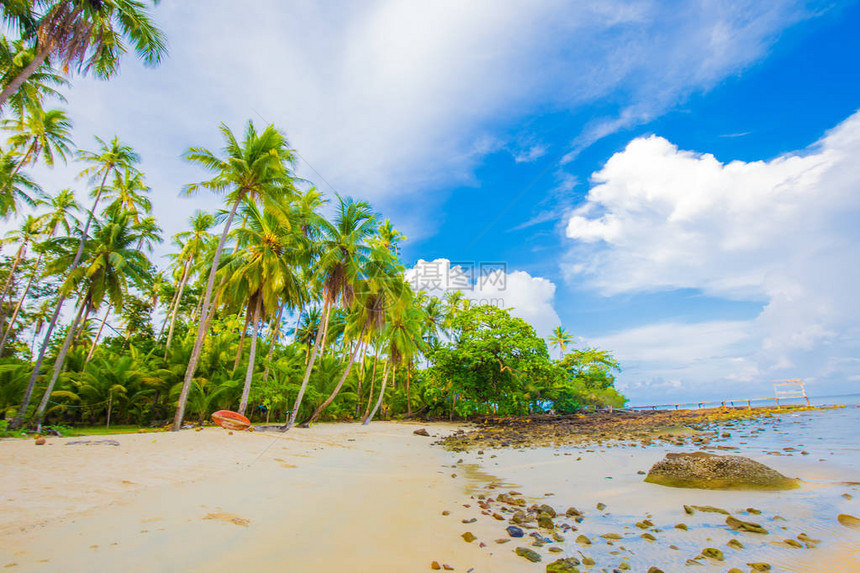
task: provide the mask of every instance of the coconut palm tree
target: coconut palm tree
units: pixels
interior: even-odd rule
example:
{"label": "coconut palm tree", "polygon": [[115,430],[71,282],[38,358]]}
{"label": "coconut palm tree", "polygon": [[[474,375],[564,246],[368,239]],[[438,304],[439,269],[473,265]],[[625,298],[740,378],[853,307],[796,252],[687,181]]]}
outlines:
{"label": "coconut palm tree", "polygon": [[[384,328],[386,320],[386,311],[392,306],[400,304],[406,292],[402,276],[403,267],[398,264],[391,250],[375,248],[370,251],[368,259],[363,266],[361,276],[356,285],[356,302],[349,315],[344,340],[353,340],[355,345],[351,354],[345,370],[329,398],[320,405],[311,416],[307,423],[313,423],[326,407],[331,404],[343,386],[360,349],[364,352],[371,339]],[[360,397],[360,385],[357,392]]]}
{"label": "coconut palm tree", "polygon": [[105,197],[111,201],[105,208],[105,213],[111,212],[115,213],[123,211],[131,213],[134,224],[140,224],[141,219],[152,212],[152,202],[146,195],[152,191],[145,183],[141,172],[129,165],[114,172],[114,179],[113,184],[105,188]]}
{"label": "coconut palm tree", "polygon": [[7,296],[14,281],[14,275],[22,259],[26,254],[27,249],[30,244],[38,239],[44,233],[44,227],[40,218],[29,214],[24,220],[21,226],[17,229],[8,233],[4,243],[18,243],[19,245],[2,292],[0,296],[0,324],[5,320],[5,305]]}
{"label": "coconut palm tree", "polygon": [[[63,230],[67,233],[71,232],[70,220],[74,220],[72,213],[78,210],[79,206],[75,200],[73,190],[64,189],[46,203],[51,206],[51,210],[39,217],[48,233],[47,240],[51,240],[59,229]],[[0,341],[0,356],[2,354],[9,336],[33,284],[41,271],[41,263],[44,256],[44,250],[38,248],[39,254],[28,281],[10,318],[8,324]]]}
{"label": "coconut palm tree", "polygon": [[119,67],[119,57],[130,48],[143,60],[145,65],[156,66],[167,53],[165,38],[162,32],[151,22],[148,12],[140,0],[42,0],[35,5],[44,10],[37,15],[31,8],[28,15],[36,23],[35,52],[31,61],[9,80],[0,93],[0,107],[51,57],[62,63],[62,69],[67,70],[75,69],[82,74],[92,71],[97,77],[105,79],[115,74]]}
{"label": "coconut palm tree", "polygon": [[234,299],[246,298],[248,310],[254,308],[251,323],[251,341],[250,354],[238,413],[245,414],[255,362],[259,325],[266,316],[280,307],[283,300],[300,300],[303,287],[300,277],[291,263],[291,253],[296,252],[294,230],[271,211],[261,211],[255,203],[244,205],[242,212],[244,225],[234,231],[236,250],[227,268],[229,274],[228,287]]}
{"label": "coconut palm tree", "polygon": [[573,337],[563,328],[561,326],[557,326],[553,331],[552,335],[549,340],[551,346],[557,347],[559,350],[559,359],[563,359],[567,346],[573,341]]}
{"label": "coconut palm tree", "polygon": [[[69,82],[62,76],[46,65],[41,65],[10,97],[7,108],[8,116],[21,118],[28,107],[41,104],[48,97],[65,102],[65,97],[55,88],[68,86]],[[0,70],[6,70],[0,76],[0,89],[4,88],[35,58],[35,50],[31,47],[26,46],[23,39],[10,40],[0,35]]]}
{"label": "coconut palm tree", "polygon": [[[175,261],[180,262],[182,269],[175,295],[167,312],[165,322],[169,317],[170,325],[165,350],[165,357],[169,350],[173,336],[176,319],[181,299],[192,273],[192,266],[195,260],[198,260],[205,251],[207,243],[212,240],[212,236],[208,231],[215,223],[213,215],[198,210],[191,218],[191,230],[174,235],[175,242],[182,247]],[[166,328],[162,325],[162,331]]]}
{"label": "coconut palm tree", "polygon": [[204,188],[219,192],[229,189],[227,199],[231,207],[215,252],[204,295],[196,339],[180,392],[172,430],[178,431],[181,427],[188,392],[199,361],[205,339],[208,316],[217,270],[231,224],[241,203],[261,201],[267,203],[273,198],[278,199],[295,194],[291,169],[294,162],[294,152],[290,149],[286,137],[270,124],[259,134],[250,120],[242,141],[238,141],[230,129],[222,123],[220,129],[225,140],[224,159],[203,148],[191,148],[185,155],[186,160],[199,164],[215,174],[212,179],[186,186],[185,191],[190,194]]}
{"label": "coconut palm tree", "polygon": [[63,110],[45,110],[39,105],[34,104],[27,107],[25,113],[19,118],[2,120],[3,129],[14,132],[9,138],[9,143],[13,149],[22,154],[13,174],[29,163],[35,164],[39,157],[49,167],[54,165],[54,159],[56,154],[66,163],[66,154],[70,154],[73,144],[70,135],[72,124]]}
{"label": "coconut palm tree", "polygon": [[0,189],[4,189],[0,194],[0,217],[7,218],[12,214],[17,214],[19,203],[25,203],[34,207],[38,202],[32,195],[38,195],[42,192],[40,186],[23,173],[19,171],[20,161],[16,152],[5,152],[0,148]]}
{"label": "coconut palm tree", "polygon": [[334,222],[323,221],[320,230],[319,255],[315,271],[317,282],[323,286],[323,297],[322,324],[317,336],[290,418],[281,429],[288,430],[294,425],[313,367],[317,355],[323,341],[327,337],[328,324],[333,306],[342,303],[345,308],[352,304],[355,284],[359,276],[360,270],[367,261],[371,249],[365,242],[374,234],[376,225],[374,215],[368,203],[339,198],[339,208]]}
{"label": "coconut palm tree", "polygon": [[[138,239],[129,214],[122,213],[103,222],[96,222],[92,239],[86,242],[83,259],[81,265],[73,265],[61,286],[61,292],[67,293],[75,289],[83,293],[79,300],[78,318],[71,325],[55,362],[52,375],[36,413],[36,424],[41,424],[52,391],[61,370],[85,306],[97,311],[104,300],[117,309],[121,308],[123,299],[131,284],[142,286],[148,278],[151,265],[145,255],[133,247]],[[69,268],[72,255],[69,248],[47,266],[46,273],[55,273]]]}
{"label": "coconut palm tree", "polygon": [[[407,365],[407,412],[411,415],[411,397],[408,385],[409,377],[408,365],[412,360],[423,348],[423,341],[422,336],[424,319],[419,308],[413,304],[411,291],[404,289],[404,294],[398,302],[388,308],[388,325],[383,334],[389,358],[385,368],[391,368],[396,384],[396,369],[398,365]],[[372,411],[363,421],[364,425],[369,424],[383,403],[385,391],[385,381],[382,382],[378,400]]]}
{"label": "coconut palm tree", "polygon": [[[132,166],[139,162],[139,157],[132,148],[123,144],[115,136],[109,144],[96,137],[100,147],[97,152],[79,151],[79,158],[92,164],[82,172],[80,176],[90,176],[97,179],[101,174],[101,181],[99,187],[94,192],[94,201],[79,239],[76,254],[66,269],[70,274],[75,271],[82,258],[87,237],[107,180],[109,175],[121,169]],[[55,327],[65,301],[66,293],[71,291],[60,292],[52,318],[49,324],[29,381],[21,408],[10,427],[19,428],[23,422],[42,363]]]}

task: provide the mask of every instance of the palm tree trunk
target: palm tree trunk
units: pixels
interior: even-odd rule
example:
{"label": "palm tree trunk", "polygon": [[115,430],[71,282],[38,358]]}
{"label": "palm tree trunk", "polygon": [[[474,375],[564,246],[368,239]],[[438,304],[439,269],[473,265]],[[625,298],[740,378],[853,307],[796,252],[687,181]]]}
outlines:
{"label": "palm tree trunk", "polygon": [[361,394],[363,379],[365,374],[366,360],[366,350],[367,342],[365,342],[365,349],[362,354],[362,358],[361,363],[356,393],[357,397],[355,409],[355,413],[354,417],[356,418],[359,416],[361,401]]}
{"label": "palm tree trunk", "polygon": [[261,292],[256,295],[256,303],[253,318],[253,327],[251,335],[251,343],[249,361],[248,367],[246,373],[242,396],[239,408],[239,413],[244,415],[247,405],[251,384],[254,367],[257,343],[258,338],[257,333],[259,324],[262,302],[262,294]]}
{"label": "palm tree trunk", "polygon": [[[207,329],[207,316],[203,315],[200,319],[195,343],[184,378],[176,409],[172,431],[178,431],[181,427],[184,416],[185,408],[192,381],[200,359]],[[231,224],[241,201],[241,197],[235,201],[228,217],[214,257],[201,312],[206,313],[208,309],[221,256]]]}
{"label": "palm tree trunk", "polygon": [[407,417],[412,415],[411,405],[410,384],[410,374],[411,372],[410,363],[407,363],[406,386],[407,410]]}
{"label": "palm tree trunk", "polygon": [[27,244],[26,240],[20,245],[4,286],[2,296],[0,296],[0,324],[4,323],[6,314],[5,309],[5,302],[12,285],[14,277],[14,274],[24,254]]}
{"label": "palm tree trunk", "polygon": [[49,55],[50,49],[46,47],[39,51],[36,56],[0,93],[0,107],[2,107],[12,94],[14,94],[21,86],[42,64]]}
{"label": "palm tree trunk", "polygon": [[295,423],[296,418],[316,359],[317,353],[320,349],[323,337],[328,324],[331,308],[331,303],[330,298],[326,296],[323,312],[323,324],[318,331],[317,337],[310,357],[308,362],[301,386],[288,421],[281,429],[283,432],[289,430]]}
{"label": "palm tree trunk", "polygon": [[61,371],[79,321],[85,309],[89,306],[87,302],[89,297],[83,295],[75,318],[70,325],[63,343],[54,365],[52,375],[46,389],[35,415],[36,424],[39,429],[43,420],[46,409],[55,384]]}
{"label": "palm tree trunk", "polygon": [[77,346],[79,338],[83,332],[86,326],[86,321],[88,320],[89,316],[93,309],[88,303],[82,320],[79,321],[79,326],[73,337],[72,341],[73,347]]}
{"label": "palm tree trunk", "polygon": [[372,403],[373,394],[375,385],[375,376],[377,369],[378,360],[379,354],[379,348],[378,345],[375,349],[375,353],[372,371],[371,376],[371,383],[368,396],[367,403],[362,419],[366,419],[369,415]]}
{"label": "palm tree trunk", "polygon": [[237,369],[241,359],[244,342],[249,324],[252,317],[252,313],[250,312],[250,308],[246,306],[245,311],[245,321],[244,326],[241,333],[238,347],[232,370],[234,374]]}
{"label": "palm tree trunk", "polygon": [[[56,307],[41,346],[38,357],[35,363],[19,410],[11,426],[12,429],[19,429],[23,423],[26,413],[45,354],[49,346],[52,335],[67,296],[60,294],[56,303]],[[82,234],[79,246],[69,272],[73,271],[78,265],[83,255],[84,248],[89,229],[104,188],[109,171],[105,173]]]}
{"label": "palm tree trunk", "polygon": [[169,350],[178,309],[185,286],[187,282],[190,271],[191,260],[189,259],[185,264],[180,282],[169,308],[160,332],[158,338],[160,340],[168,320],[170,320],[170,328],[166,345]]}
{"label": "palm tree trunk", "polygon": [[383,378],[381,384],[380,392],[378,400],[370,415],[363,420],[362,424],[366,425],[370,423],[379,409],[383,401],[386,386],[390,363],[387,363],[383,371]]}
{"label": "palm tree trunk", "polygon": [[[270,346],[266,357],[264,370],[263,381],[267,381],[269,373],[269,366],[274,349],[280,334],[280,328],[279,328],[283,311],[287,303],[283,302],[280,307],[275,321],[272,325],[272,330]],[[1,348],[0,352],[2,352]]]}
{"label": "palm tree trunk", "polygon": [[37,274],[44,254],[40,254],[34,267],[27,284],[10,318],[7,326],[4,331],[3,337],[0,341],[0,356],[1,356],[13,327]]}
{"label": "palm tree trunk", "polygon": [[94,352],[99,340],[107,319],[110,312],[110,307],[108,306],[102,320],[96,336],[89,351],[85,361],[85,365],[90,362],[93,356]]}
{"label": "palm tree trunk", "polygon": [[324,409],[332,403],[342,387],[349,374],[359,350],[362,346],[365,329],[363,329],[361,334],[358,339],[356,346],[350,357],[345,370],[331,394],[313,413],[307,422],[308,424],[315,422]]}

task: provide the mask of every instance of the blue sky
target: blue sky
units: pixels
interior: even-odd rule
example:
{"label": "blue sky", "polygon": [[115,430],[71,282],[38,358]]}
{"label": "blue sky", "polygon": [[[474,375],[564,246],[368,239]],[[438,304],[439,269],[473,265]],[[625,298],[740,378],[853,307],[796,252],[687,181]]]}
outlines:
{"label": "blue sky", "polygon": [[[260,0],[249,7],[218,0],[205,3],[161,3],[153,14],[170,38],[171,57],[155,71],[127,59],[120,76],[108,83],[78,78],[67,95],[79,145],[115,134],[140,150],[158,216],[169,234],[179,231],[195,208],[216,208],[213,197],[178,198],[181,186],[204,175],[178,157],[190,144],[217,148],[219,121],[238,129],[244,121],[271,122],[286,131],[302,158],[298,171],[324,191],[368,199],[410,237],[403,254],[410,267],[422,260],[507,264],[505,290],[480,284],[473,296],[500,298],[544,334],[560,323],[581,343],[613,350],[624,366],[618,383],[635,403],[769,396],[773,379],[803,377],[813,395],[855,391],[860,380],[860,305],[854,291],[860,279],[860,191],[860,119],[854,116],[860,106],[860,4],[849,2],[489,2],[414,3],[388,0],[351,4]],[[71,185],[72,167],[41,174],[47,188]]]}

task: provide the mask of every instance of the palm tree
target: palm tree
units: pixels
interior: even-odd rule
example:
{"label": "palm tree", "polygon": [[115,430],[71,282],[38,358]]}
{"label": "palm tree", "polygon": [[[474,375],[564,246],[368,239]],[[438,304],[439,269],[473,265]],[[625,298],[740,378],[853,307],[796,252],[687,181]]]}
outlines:
{"label": "palm tree", "polygon": [[[45,110],[39,105],[34,104],[27,107],[25,112],[20,118],[3,120],[3,129],[15,132],[9,139],[10,144],[15,151],[23,152],[13,174],[29,163],[35,163],[40,156],[47,166],[53,166],[55,155],[59,155],[64,162],[73,145],[70,135],[72,125],[65,113],[60,110]],[[7,185],[12,182],[8,180]]]}
{"label": "palm tree", "polygon": [[139,0],[43,0],[36,5],[45,7],[43,14],[31,16],[37,21],[35,53],[31,61],[9,80],[0,94],[0,107],[35,73],[51,55],[61,61],[63,70],[75,69],[80,73],[84,74],[92,70],[97,77],[107,79],[118,71],[120,55],[126,52],[128,43],[146,65],[157,65],[167,52],[164,34],[150,21],[149,14]]}
{"label": "palm tree", "polygon": [[[1,242],[8,243],[18,243],[19,245],[0,298],[0,308],[4,305],[14,280],[15,271],[26,253],[28,246],[37,239],[43,232],[44,228],[41,219],[32,215],[28,215],[18,229],[7,234],[7,238]],[[5,310],[0,309],[0,323],[5,317]]]}
{"label": "palm tree", "polygon": [[[52,207],[51,211],[41,216],[40,220],[48,232],[47,240],[52,239],[59,228],[67,233],[71,231],[70,221],[73,217],[71,213],[80,209],[70,189],[65,189],[49,200],[48,204]],[[40,272],[42,260],[44,256],[44,250],[39,249],[39,255],[23,292],[14,310],[0,342],[0,354],[1,356],[18,316],[33,284]]]}
{"label": "palm tree", "polygon": [[236,250],[227,268],[230,275],[228,286],[233,292],[233,299],[246,298],[248,309],[254,308],[251,329],[251,340],[250,355],[238,412],[244,414],[247,404],[255,362],[259,325],[266,315],[281,306],[282,299],[293,300],[299,299],[303,286],[291,263],[291,253],[298,251],[294,247],[293,228],[285,224],[271,211],[262,211],[254,204],[246,204],[243,209],[244,226],[235,230]]}
{"label": "palm tree", "polygon": [[[85,225],[81,233],[76,254],[67,269],[70,274],[75,271],[82,258],[89,230],[105,187],[108,176],[112,173],[133,165],[139,161],[139,157],[132,148],[123,144],[115,137],[109,144],[96,137],[97,142],[101,145],[97,152],[79,151],[79,158],[94,164],[82,172],[81,176],[102,177],[98,190],[94,192],[94,201]],[[66,295],[70,291],[66,289],[65,293],[61,291],[56,303],[56,307],[42,344],[29,381],[21,407],[12,424],[11,428],[19,428],[23,422],[42,363],[55,327],[65,301]]]}
{"label": "palm tree", "polygon": [[[404,296],[388,309],[388,326],[384,333],[386,346],[388,350],[389,358],[386,368],[390,367],[393,372],[393,378],[396,386],[396,369],[398,365],[407,365],[407,411],[411,416],[411,397],[408,385],[409,381],[409,373],[408,366],[414,357],[423,347],[422,333],[423,329],[423,318],[419,309],[413,304],[411,291],[404,290]],[[372,411],[363,421],[364,425],[369,424],[382,404],[385,393],[385,380],[383,380],[378,400]]]}
{"label": "palm tree", "polygon": [[[146,282],[151,265],[143,253],[133,247],[138,239],[129,214],[125,213],[95,224],[92,240],[86,241],[85,256],[80,265],[74,265],[61,286],[61,292],[67,293],[76,288],[84,294],[80,298],[77,319],[72,322],[56,360],[51,378],[36,413],[36,424],[41,424],[52,391],[61,370],[85,306],[97,311],[106,297],[108,303],[116,309],[122,308],[123,299],[131,283],[141,286]],[[72,252],[68,250],[48,265],[46,272],[50,273],[64,270],[69,267]]]}
{"label": "palm tree", "polygon": [[25,174],[19,172],[20,162],[15,152],[4,152],[0,149],[0,189],[4,190],[0,194],[0,217],[6,218],[11,214],[17,214],[18,204],[22,202],[34,207],[38,201],[31,196],[31,193],[37,195],[41,192],[41,188]]}
{"label": "palm tree", "polygon": [[[401,278],[402,268],[397,262],[391,250],[375,248],[370,251],[368,259],[362,267],[362,276],[356,285],[356,304],[349,318],[345,335],[346,340],[354,339],[355,345],[349,359],[347,366],[338,383],[329,397],[313,413],[307,423],[314,422],[325,408],[330,405],[340,391],[361,348],[365,349],[370,340],[384,328],[386,320],[386,312],[391,306],[399,304],[405,293],[405,284]],[[360,385],[357,392],[360,397]]]}
{"label": "palm tree", "polygon": [[230,189],[227,199],[232,206],[225,222],[221,237],[215,252],[204,296],[195,343],[180,392],[172,430],[177,431],[181,428],[188,392],[199,361],[205,339],[207,322],[215,279],[224,245],[234,217],[240,205],[244,202],[267,201],[294,194],[293,179],[290,168],[294,162],[294,155],[285,136],[271,125],[259,134],[249,120],[241,144],[228,127],[222,123],[220,129],[226,141],[223,159],[203,148],[192,148],[184,155],[187,160],[198,163],[216,174],[211,180],[186,186],[185,191],[190,194],[204,188],[219,192]]}
{"label": "palm tree", "polygon": [[[34,105],[41,105],[44,100],[49,97],[65,102],[65,97],[55,88],[68,86],[69,82],[61,75],[57,73],[47,65],[43,65],[36,70],[18,89],[9,99],[9,107],[13,111],[7,115],[21,118],[27,108]],[[35,58],[35,50],[25,45],[24,40],[20,39],[10,41],[4,37],[0,36],[0,70],[7,70],[0,77],[0,89],[5,87]]]}
{"label": "palm tree", "polygon": [[113,184],[105,188],[105,195],[112,200],[105,209],[105,212],[119,212],[124,211],[132,213],[134,224],[140,224],[143,215],[151,213],[152,209],[151,200],[145,195],[152,191],[144,181],[142,173],[129,165],[120,170],[115,171]]}
{"label": "palm tree", "polygon": [[375,231],[375,219],[368,203],[339,198],[339,209],[334,223],[323,221],[320,229],[322,236],[319,247],[319,258],[317,262],[316,273],[318,281],[323,287],[322,325],[318,333],[290,418],[281,429],[288,430],[294,425],[313,367],[317,355],[323,341],[327,337],[328,324],[333,306],[339,303],[348,308],[353,302],[354,289],[360,270],[366,262],[371,248],[364,243]]}
{"label": "palm tree", "polygon": [[[182,247],[176,260],[182,263],[182,270],[177,289],[166,316],[165,321],[169,318],[170,324],[165,350],[165,357],[169,350],[173,336],[175,324],[180,302],[185,288],[190,279],[193,262],[199,258],[205,252],[207,243],[211,240],[212,236],[208,231],[214,224],[214,217],[208,213],[197,211],[191,219],[191,230],[175,235],[174,241]],[[162,324],[162,333],[165,328]]]}
{"label": "palm tree", "polygon": [[557,347],[559,350],[559,359],[562,359],[566,351],[567,346],[573,341],[573,337],[563,328],[561,326],[557,326],[553,331],[553,333],[549,340],[551,346]]}

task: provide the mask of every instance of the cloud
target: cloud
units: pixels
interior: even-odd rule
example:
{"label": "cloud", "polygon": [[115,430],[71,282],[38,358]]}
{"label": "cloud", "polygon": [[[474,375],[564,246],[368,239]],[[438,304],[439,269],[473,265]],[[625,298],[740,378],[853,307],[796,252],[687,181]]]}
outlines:
{"label": "cloud", "polygon": [[[474,171],[486,155],[518,140],[524,120],[548,112],[578,110],[597,103],[605,114],[584,127],[575,144],[578,149],[605,134],[654,116],[694,91],[704,89],[762,59],[780,32],[813,12],[789,0],[765,3],[731,2],[684,4],[626,0],[562,3],[552,0],[528,2],[378,0],[354,4],[261,0],[250,5],[223,0],[204,3],[161,2],[153,13],[170,40],[170,56],[156,69],[146,69],[131,57],[126,57],[120,75],[109,82],[77,77],[68,95],[78,143],[88,147],[91,134],[109,138],[115,133],[140,151],[155,194],[156,213],[170,235],[178,231],[195,208],[213,209],[221,200],[204,194],[192,200],[175,201],[181,186],[205,175],[179,158],[191,144],[217,150],[222,144],[216,125],[222,121],[238,131],[247,119],[283,127],[302,156],[298,170],[325,190],[372,200],[413,238],[432,233],[432,218],[416,215],[409,201],[420,200],[427,211],[439,206],[446,196],[442,189],[475,183]],[[534,145],[520,157],[535,160],[543,149]],[[606,112],[606,101],[618,108]]]}
{"label": "cloud", "polygon": [[544,278],[531,276],[528,272],[496,268],[483,270],[479,264],[477,268],[471,265],[459,265],[441,257],[432,261],[419,260],[414,266],[406,271],[405,278],[416,290],[422,290],[433,296],[444,297],[446,292],[459,291],[476,305],[490,305],[509,310],[512,315],[523,319],[530,323],[541,337],[547,338],[560,321],[553,305],[556,287],[554,283]]}
{"label": "cloud", "polygon": [[[860,152],[860,113],[854,114],[809,148],[766,161],[722,163],[710,154],[682,150],[657,135],[633,140],[593,175],[593,185],[584,203],[569,216],[567,236],[576,241],[566,268],[569,277],[584,280],[588,286],[607,296],[628,293],[696,289],[713,297],[762,302],[764,310],[741,328],[734,323],[733,336],[746,332],[746,338],[727,340],[710,332],[713,323],[661,327],[655,343],[680,349],[674,361],[678,364],[691,364],[684,355],[711,362],[707,368],[693,367],[682,372],[686,379],[700,382],[728,377],[801,375],[815,381],[838,383],[859,372],[858,365],[844,360],[860,351],[860,308],[856,303],[856,285],[860,283],[860,196],[857,192],[860,179],[856,158]],[[619,342],[632,361],[644,359],[634,341],[652,338],[635,329],[602,342]],[[688,348],[691,340],[708,341],[712,346]],[[743,339],[744,350],[736,346]]]}
{"label": "cloud", "polygon": [[521,150],[515,154],[514,159],[516,163],[531,163],[544,156],[548,150],[548,146],[544,144],[536,144]]}

